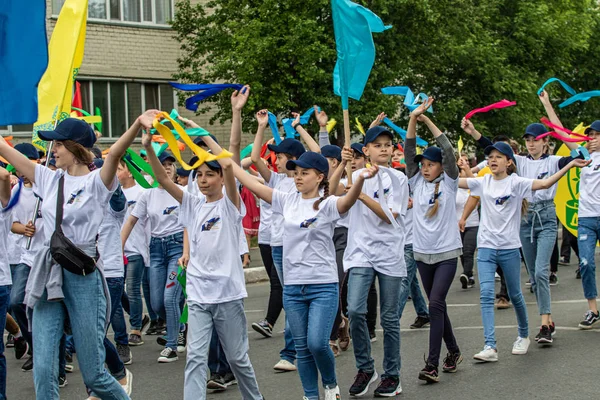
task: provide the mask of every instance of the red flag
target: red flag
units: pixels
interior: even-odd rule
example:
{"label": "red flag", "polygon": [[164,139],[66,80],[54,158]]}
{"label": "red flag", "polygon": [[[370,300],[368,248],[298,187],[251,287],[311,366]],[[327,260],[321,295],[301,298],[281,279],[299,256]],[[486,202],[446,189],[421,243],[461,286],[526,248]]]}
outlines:
{"label": "red flag", "polygon": [[[80,83],[79,82],[75,82],[75,89],[72,102],[72,107],[77,107],[75,108],[83,109],[82,102],[82,98],[81,94]],[[74,111],[77,115],[78,117],[82,117],[83,115],[82,113],[78,111]]]}

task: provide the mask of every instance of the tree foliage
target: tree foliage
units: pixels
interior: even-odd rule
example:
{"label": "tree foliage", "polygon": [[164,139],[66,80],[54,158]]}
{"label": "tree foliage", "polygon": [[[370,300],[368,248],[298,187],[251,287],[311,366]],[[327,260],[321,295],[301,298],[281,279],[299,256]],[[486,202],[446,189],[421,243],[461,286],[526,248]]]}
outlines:
{"label": "tree foliage", "polygon": [[[504,99],[517,100],[518,106],[476,117],[476,126],[489,135],[506,134],[519,138],[527,125],[543,117],[543,108],[535,92],[548,77],[556,76],[570,83],[578,92],[599,89],[600,21],[597,2],[593,0],[402,0],[357,0],[381,17],[392,29],[374,36],[377,52],[376,61],[361,102],[350,101],[351,120],[358,116],[365,126],[381,111],[385,112],[400,126],[406,126],[408,114],[401,97],[381,95],[380,89],[385,86],[408,85],[416,92],[424,92],[436,98],[434,120],[440,128],[453,134],[460,132],[460,120],[468,111]],[[332,117],[342,121],[340,99],[332,93],[332,74],[336,57],[330,2],[323,0],[300,1],[256,0],[216,0],[194,5],[188,0],[180,0],[173,25],[182,50],[176,79],[187,82],[203,83],[224,81],[251,84],[252,94],[244,116],[246,123],[252,121],[255,110],[266,108],[286,118],[292,110],[302,112],[314,104],[320,105]],[[583,120],[588,123],[600,117],[600,99],[593,99],[582,105],[574,105],[559,111],[567,126],[573,126]],[[212,105],[217,120],[225,121],[230,115],[228,94],[221,94]],[[557,86],[549,89],[556,104],[569,96]],[[339,139],[343,137],[341,122],[337,127]],[[205,105],[199,112],[207,112],[211,105]]]}

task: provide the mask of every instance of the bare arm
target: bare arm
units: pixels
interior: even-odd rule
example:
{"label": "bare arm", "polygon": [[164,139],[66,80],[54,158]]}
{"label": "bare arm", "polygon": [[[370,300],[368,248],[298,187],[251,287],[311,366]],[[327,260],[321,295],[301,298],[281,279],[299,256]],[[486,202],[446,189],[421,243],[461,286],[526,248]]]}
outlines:
{"label": "bare arm", "polygon": [[[386,223],[391,224],[391,222],[383,210],[379,202],[370,197],[364,193],[360,193],[358,199],[381,219]],[[393,212],[392,213],[395,218],[400,214]]]}
{"label": "bare arm", "polygon": [[273,189],[265,185],[258,182],[255,178],[250,176],[243,170],[237,165],[233,165],[233,171],[235,176],[241,184],[247,188],[256,195],[256,196],[270,204],[272,203]]}
{"label": "bare arm", "polygon": [[320,153],[320,149],[319,145],[307,131],[299,124],[295,126],[295,130],[296,130],[307,145],[309,151]]}
{"label": "bare arm", "polygon": [[364,170],[358,177],[346,195],[338,198],[337,203],[338,212],[342,214],[347,212],[355,203],[358,199],[362,192],[363,183],[365,179],[370,179],[374,177],[377,173],[379,169],[376,165]]}
{"label": "bare arm", "polygon": [[232,111],[232,122],[230,138],[230,145],[229,150],[233,155],[232,159],[235,163],[240,164],[240,155],[241,141],[242,125],[241,112],[248,99],[250,92],[250,87],[246,85],[239,91],[234,91],[231,97]]}
{"label": "bare arm", "polygon": [[156,155],[152,146],[151,145],[151,135],[147,132],[142,135],[142,144],[146,150],[148,162],[151,166],[157,180],[160,184],[177,202],[181,204],[183,199],[183,190],[172,181],[168,176],[164,168]]}
{"label": "bare arm", "polygon": [[[33,163],[25,157],[18,151],[13,148],[6,142],[4,138],[0,136],[0,154],[12,165],[29,180],[33,183],[35,183],[35,164]],[[6,172],[9,176],[9,185],[10,183],[10,174]]]}
{"label": "bare arm", "polygon": [[256,115],[258,122],[258,129],[255,138],[251,154],[251,158],[252,162],[255,166],[260,175],[264,178],[267,183],[271,180],[271,170],[261,161],[260,154],[263,143],[263,137],[265,129],[268,123],[268,110],[260,110]]}
{"label": "bare arm", "polygon": [[532,188],[533,191],[538,190],[547,189],[551,187],[558,182],[559,179],[566,174],[568,170],[574,167],[582,168],[590,164],[592,160],[587,160],[587,161],[580,159],[575,159],[553,175],[548,178],[544,179],[536,179],[533,181]]}
{"label": "bare arm", "polygon": [[126,243],[131,233],[131,232],[137,223],[138,222],[138,218],[132,215],[130,215],[126,222],[125,222],[121,231],[121,235],[122,247],[124,249]]}
{"label": "bare arm", "polygon": [[342,162],[338,166],[331,176],[328,178],[329,182],[329,191],[334,195],[342,195],[344,192],[344,187],[340,184],[340,180],[342,176],[348,162],[352,160],[353,155],[353,151],[345,147],[342,151]]}
{"label": "bare arm", "polygon": [[[240,198],[232,168],[234,162],[229,158],[223,158],[218,160],[217,160],[221,166],[223,174],[226,193],[229,199],[239,211],[240,207]],[[203,140],[214,155],[218,155],[224,150],[209,136],[204,136]]]}
{"label": "bare arm", "polygon": [[465,228],[466,221],[477,206],[479,202],[479,198],[474,196],[469,196],[465,205],[463,213],[459,222],[459,228],[461,232],[464,232]]}
{"label": "bare arm", "polygon": [[[549,120],[554,124],[561,127],[564,127],[554,109],[551,103],[547,93],[544,89],[539,96],[539,98],[543,105]],[[578,144],[571,142],[564,142],[565,145],[571,150],[578,148]],[[568,135],[556,129],[556,133],[565,138],[569,138]]]}
{"label": "bare arm", "polygon": [[[10,173],[4,168],[0,167],[0,203],[3,208],[7,207],[11,197]],[[27,163],[34,165],[28,159],[24,157],[19,153],[19,157],[23,158]],[[5,145],[8,147],[8,144]]]}

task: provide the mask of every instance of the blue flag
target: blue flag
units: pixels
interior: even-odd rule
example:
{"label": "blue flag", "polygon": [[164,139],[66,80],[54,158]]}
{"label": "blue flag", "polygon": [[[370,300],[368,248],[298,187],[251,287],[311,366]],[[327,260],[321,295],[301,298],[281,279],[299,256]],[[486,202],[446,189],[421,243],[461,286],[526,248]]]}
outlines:
{"label": "blue flag", "polygon": [[[409,110],[411,112],[415,109],[420,106],[420,102],[424,102],[428,100],[429,97],[423,93],[419,93],[416,97],[412,90],[407,86],[394,86],[392,87],[386,87],[381,89],[381,93],[388,95],[395,95],[404,96],[405,98],[403,103]],[[433,113],[433,108],[430,106],[427,110],[427,112]]]}
{"label": "blue flag", "polygon": [[6,0],[0,8],[0,49],[2,61],[0,65],[0,126],[35,123],[38,118],[38,84],[48,66],[48,48],[45,23],[46,17],[46,1],[42,0],[29,1],[15,0]]}
{"label": "blue flag", "polygon": [[[294,120],[293,118],[283,118],[282,123],[283,127],[286,134],[286,138],[294,138],[298,135],[296,131],[293,127],[292,124]],[[300,124],[303,125],[307,124],[310,120],[310,118],[314,112],[314,107],[310,107],[305,113],[300,116]],[[319,110],[320,112],[320,107]]]}
{"label": "blue flag", "polygon": [[235,90],[241,90],[244,86],[240,84],[182,84],[174,82],[169,82],[172,87],[184,91],[200,91],[199,93],[185,100],[186,109],[193,111],[197,111],[200,102],[207,98],[224,90],[231,88]]}
{"label": "blue flag", "polygon": [[375,60],[375,48],[372,36],[372,32],[382,32],[392,26],[385,26],[379,17],[366,8],[348,0],[332,0],[332,12],[336,42],[337,60],[333,75],[334,93],[342,98],[342,106],[344,110],[348,110],[348,97],[360,100]]}

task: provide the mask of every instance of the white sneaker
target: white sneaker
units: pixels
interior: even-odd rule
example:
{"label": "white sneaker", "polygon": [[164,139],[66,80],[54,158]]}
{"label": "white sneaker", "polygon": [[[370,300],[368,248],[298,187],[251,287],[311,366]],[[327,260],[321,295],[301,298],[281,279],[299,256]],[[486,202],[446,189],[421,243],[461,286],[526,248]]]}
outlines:
{"label": "white sneaker", "polygon": [[325,399],[323,400],[340,400],[341,398],[339,386],[335,386],[337,387],[331,389],[325,388],[324,392],[325,394]]}
{"label": "white sneaker", "polygon": [[133,375],[131,371],[127,369],[126,370],[126,375],[127,381],[125,385],[121,385],[124,390],[129,397],[131,395],[132,387]]}
{"label": "white sneaker", "polygon": [[276,371],[284,372],[297,371],[297,367],[292,363],[286,360],[282,359],[273,367]]}
{"label": "white sneaker", "polygon": [[487,362],[497,362],[498,360],[498,355],[497,350],[493,348],[490,346],[486,345],[482,351],[474,355],[473,358],[480,361]]}
{"label": "white sneaker", "polygon": [[527,354],[528,348],[530,344],[530,340],[531,339],[527,338],[518,337],[516,341],[515,341],[513,345],[512,354],[516,355],[520,355]]}

